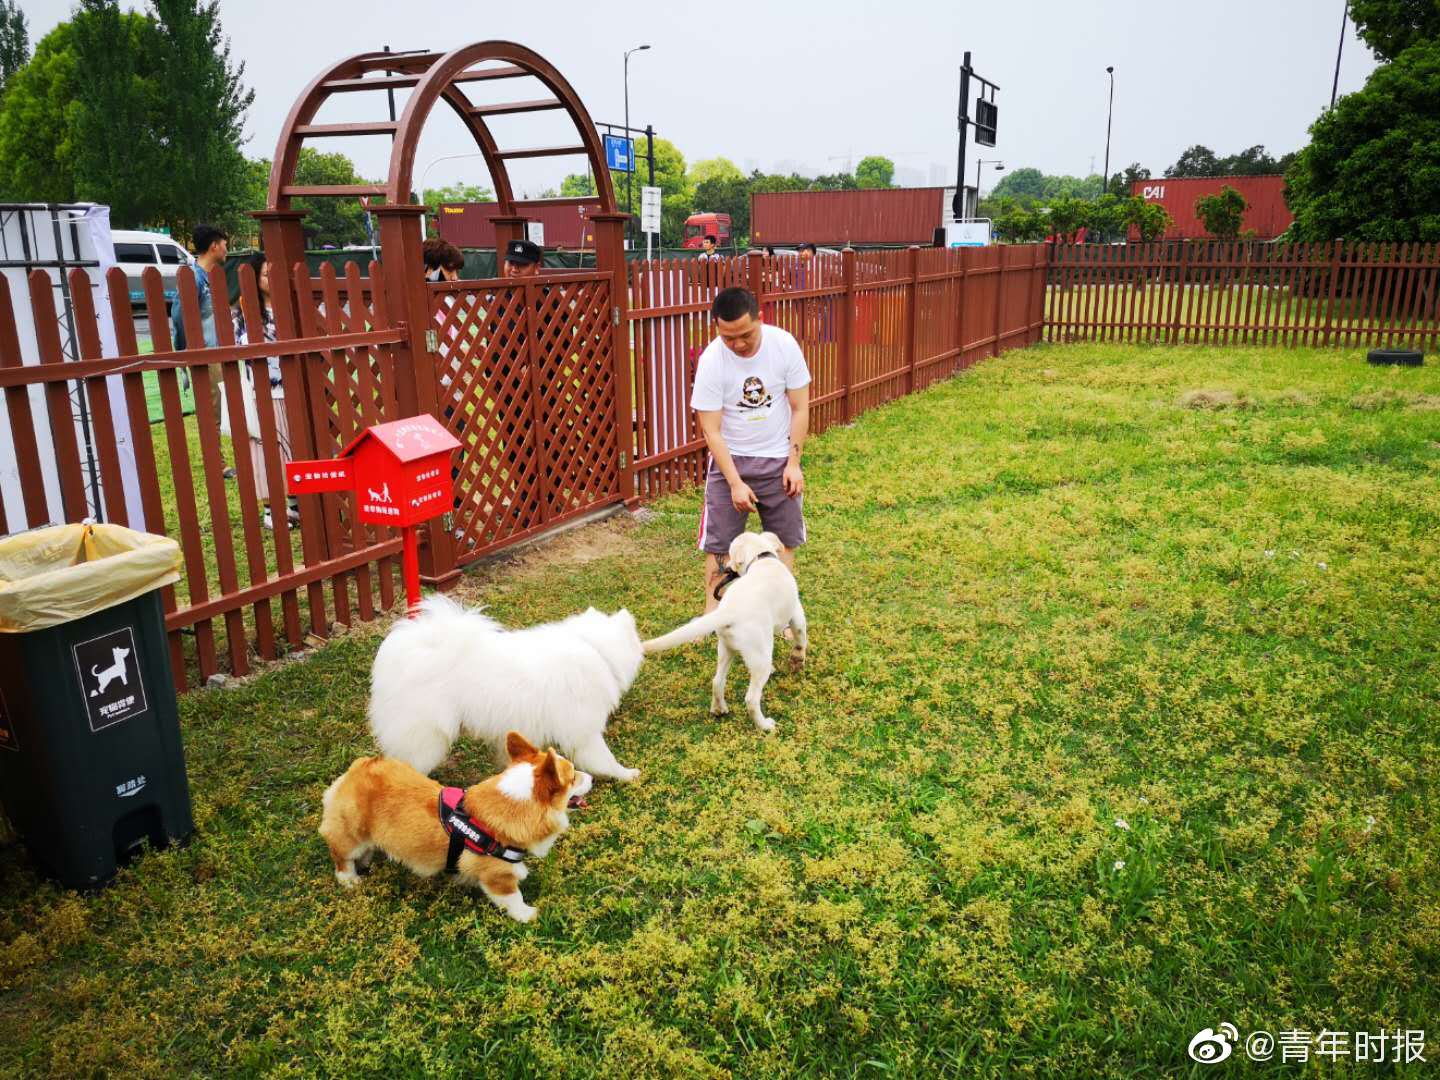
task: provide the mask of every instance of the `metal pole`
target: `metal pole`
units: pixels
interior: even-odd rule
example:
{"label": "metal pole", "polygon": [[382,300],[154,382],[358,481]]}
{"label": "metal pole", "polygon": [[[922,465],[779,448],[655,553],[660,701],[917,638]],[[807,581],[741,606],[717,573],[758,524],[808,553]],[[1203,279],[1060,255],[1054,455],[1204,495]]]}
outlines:
{"label": "metal pole", "polygon": [[1109,104],[1109,110],[1107,114],[1107,129],[1104,173],[1102,187],[1102,195],[1108,191],[1109,175],[1108,162],[1109,164],[1111,133],[1111,124],[1113,117],[1113,93],[1114,87],[1113,66],[1108,66],[1106,70],[1110,77]]}
{"label": "metal pole", "polygon": [[1330,107],[1334,108],[1338,95],[1338,81],[1345,37],[1345,32],[1348,15],[1348,1],[1342,8],[1342,22],[1337,55]]}
{"label": "metal pole", "polygon": [[[391,122],[395,122],[396,116],[393,88],[387,86],[387,96],[389,108],[389,118]],[[390,45],[385,45],[383,51],[390,54],[391,50]],[[392,70],[386,69],[386,75],[388,76],[393,74]]]}
{"label": "metal pole", "polygon": [[953,216],[959,221],[965,217],[963,176],[965,172],[966,143],[968,132],[968,99],[971,68],[971,52],[965,51],[961,69],[959,111],[958,119],[960,131],[957,170],[957,190],[952,202]]}
{"label": "metal pole", "polygon": [[628,240],[630,235],[631,227],[633,181],[633,152],[630,136],[628,97],[628,58],[630,54],[628,50],[624,55],[624,123],[625,128],[624,137],[626,144],[629,169],[626,176],[627,195],[626,202],[627,219],[625,225],[626,247],[628,248]]}

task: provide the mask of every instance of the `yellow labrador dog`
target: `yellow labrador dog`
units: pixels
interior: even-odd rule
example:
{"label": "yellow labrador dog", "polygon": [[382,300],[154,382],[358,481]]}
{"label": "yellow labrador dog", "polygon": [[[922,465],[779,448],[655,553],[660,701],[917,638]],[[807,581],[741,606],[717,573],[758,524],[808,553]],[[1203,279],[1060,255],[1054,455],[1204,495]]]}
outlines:
{"label": "yellow labrador dog", "polygon": [[751,678],[745,699],[751,719],[762,733],[774,730],[774,722],[763,714],[761,702],[763,690],[773,670],[773,644],[775,632],[788,626],[794,633],[791,668],[798,671],[804,664],[808,643],[807,624],[794,577],[778,556],[783,546],[774,532],[739,534],[730,546],[728,561],[731,582],[716,609],[663,636],[643,643],[647,655],[699,640],[713,632],[717,634],[718,660],[712,687],[711,713],[722,716],[730,711],[725,700],[726,679],[735,653],[740,653]]}

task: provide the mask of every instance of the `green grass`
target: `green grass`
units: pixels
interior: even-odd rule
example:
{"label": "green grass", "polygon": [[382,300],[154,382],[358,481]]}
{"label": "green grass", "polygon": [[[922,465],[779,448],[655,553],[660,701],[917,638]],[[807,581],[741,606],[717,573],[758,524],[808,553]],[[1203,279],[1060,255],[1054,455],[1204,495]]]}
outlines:
{"label": "green grass", "polygon": [[[1229,1021],[1241,1031],[1427,1029],[1429,1062],[1440,1056],[1440,732],[1440,558],[1440,371],[1370,369],[1358,352],[1045,346],[1012,353],[816,440],[807,456],[811,539],[799,565],[814,641],[809,670],[772,679],[766,701],[779,731],[762,739],[739,713],[719,722],[705,715],[713,648],[696,646],[651,661],[611,723],[618,758],[644,771],[633,787],[605,786],[524,887],[541,918],[521,927],[472,894],[383,864],[353,893],[337,887],[315,829],[323,787],[369,746],[363,715],[376,634],[364,630],[230,691],[193,694],[181,706],[199,834],[189,847],[146,856],[99,896],[75,896],[35,880],[18,846],[0,848],[0,1074],[295,1074],[505,1076],[1205,1076],[1185,1055],[1194,1033]],[[674,627],[698,606],[693,493],[659,502],[653,520],[596,526],[535,555],[468,575],[461,592],[512,624],[628,604],[647,634]],[[441,778],[473,781],[485,755],[465,741]],[[1231,390],[1238,407],[1181,408],[1183,394]]]}

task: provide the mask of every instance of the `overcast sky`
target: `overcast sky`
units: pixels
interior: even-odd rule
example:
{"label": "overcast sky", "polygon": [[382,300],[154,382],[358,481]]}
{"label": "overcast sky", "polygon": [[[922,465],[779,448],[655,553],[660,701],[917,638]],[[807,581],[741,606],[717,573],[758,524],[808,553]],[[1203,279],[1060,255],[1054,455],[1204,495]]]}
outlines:
{"label": "overcast sky", "polygon": [[[443,50],[486,38],[515,40],[542,54],[567,76],[599,123],[623,118],[622,53],[640,43],[653,49],[630,57],[630,121],[674,140],[689,161],[724,154],[746,170],[834,172],[873,152],[893,158],[901,184],[954,183],[958,69],[967,48],[977,71],[999,85],[999,139],[983,156],[1052,173],[1084,174],[1104,167],[1108,64],[1116,67],[1111,171],[1137,161],[1159,175],[1197,141],[1224,155],[1260,142],[1276,155],[1305,145],[1307,127],[1329,101],[1343,4],[1340,0],[1216,0],[1177,4],[1164,0],[976,1],[966,0],[796,0],[598,4],[552,0],[484,4],[469,0],[221,0],[223,23],[256,97],[248,122],[248,155],[269,157],[293,99],[320,68],[344,56],[383,47]],[[436,112],[417,155],[416,176],[430,165],[425,184],[488,181],[480,158],[433,162],[438,157],[475,150],[457,121]],[[539,114],[494,124],[501,147],[550,145],[563,136],[553,117]],[[517,189],[533,194],[583,166],[583,159],[557,159],[512,164]],[[388,137],[333,140],[317,148],[346,150],[366,175],[383,176],[388,158]],[[1346,35],[1339,92],[1358,90],[1375,63],[1351,29]],[[383,117],[384,95],[352,94],[317,118],[322,122]],[[35,41],[70,13],[70,0],[21,0]],[[542,97],[515,81],[503,81],[477,101]],[[972,184],[977,150],[971,143],[966,174]],[[987,168],[987,190],[1000,175]]]}

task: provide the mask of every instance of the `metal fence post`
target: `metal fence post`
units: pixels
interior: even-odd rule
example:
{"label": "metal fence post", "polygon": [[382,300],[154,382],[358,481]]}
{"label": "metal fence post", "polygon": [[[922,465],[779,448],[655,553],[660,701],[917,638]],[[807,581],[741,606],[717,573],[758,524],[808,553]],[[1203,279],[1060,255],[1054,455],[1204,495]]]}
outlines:
{"label": "metal fence post", "polygon": [[854,364],[856,305],[856,252],[848,247],[841,252],[844,290],[841,296],[840,328],[841,338],[838,360],[838,375],[841,386],[840,411],[842,423],[849,423],[852,418],[851,386]]}
{"label": "metal fence post", "polygon": [[633,402],[634,372],[632,367],[628,267],[624,245],[624,229],[628,216],[622,213],[598,213],[589,218],[595,225],[596,265],[598,271],[611,273],[611,295],[612,356],[614,367],[619,493],[626,506],[632,508],[638,504],[635,488],[636,423]]}
{"label": "metal fence post", "polygon": [[916,372],[919,350],[919,261],[920,248],[916,245],[911,245],[908,249],[909,282],[907,288],[908,303],[906,316],[907,394],[916,391]]}
{"label": "metal fence post", "polygon": [[1000,246],[995,249],[997,253],[996,268],[996,284],[993,326],[992,356],[998,357],[1001,352],[1003,304],[1004,299],[1006,251],[1006,246]]}

